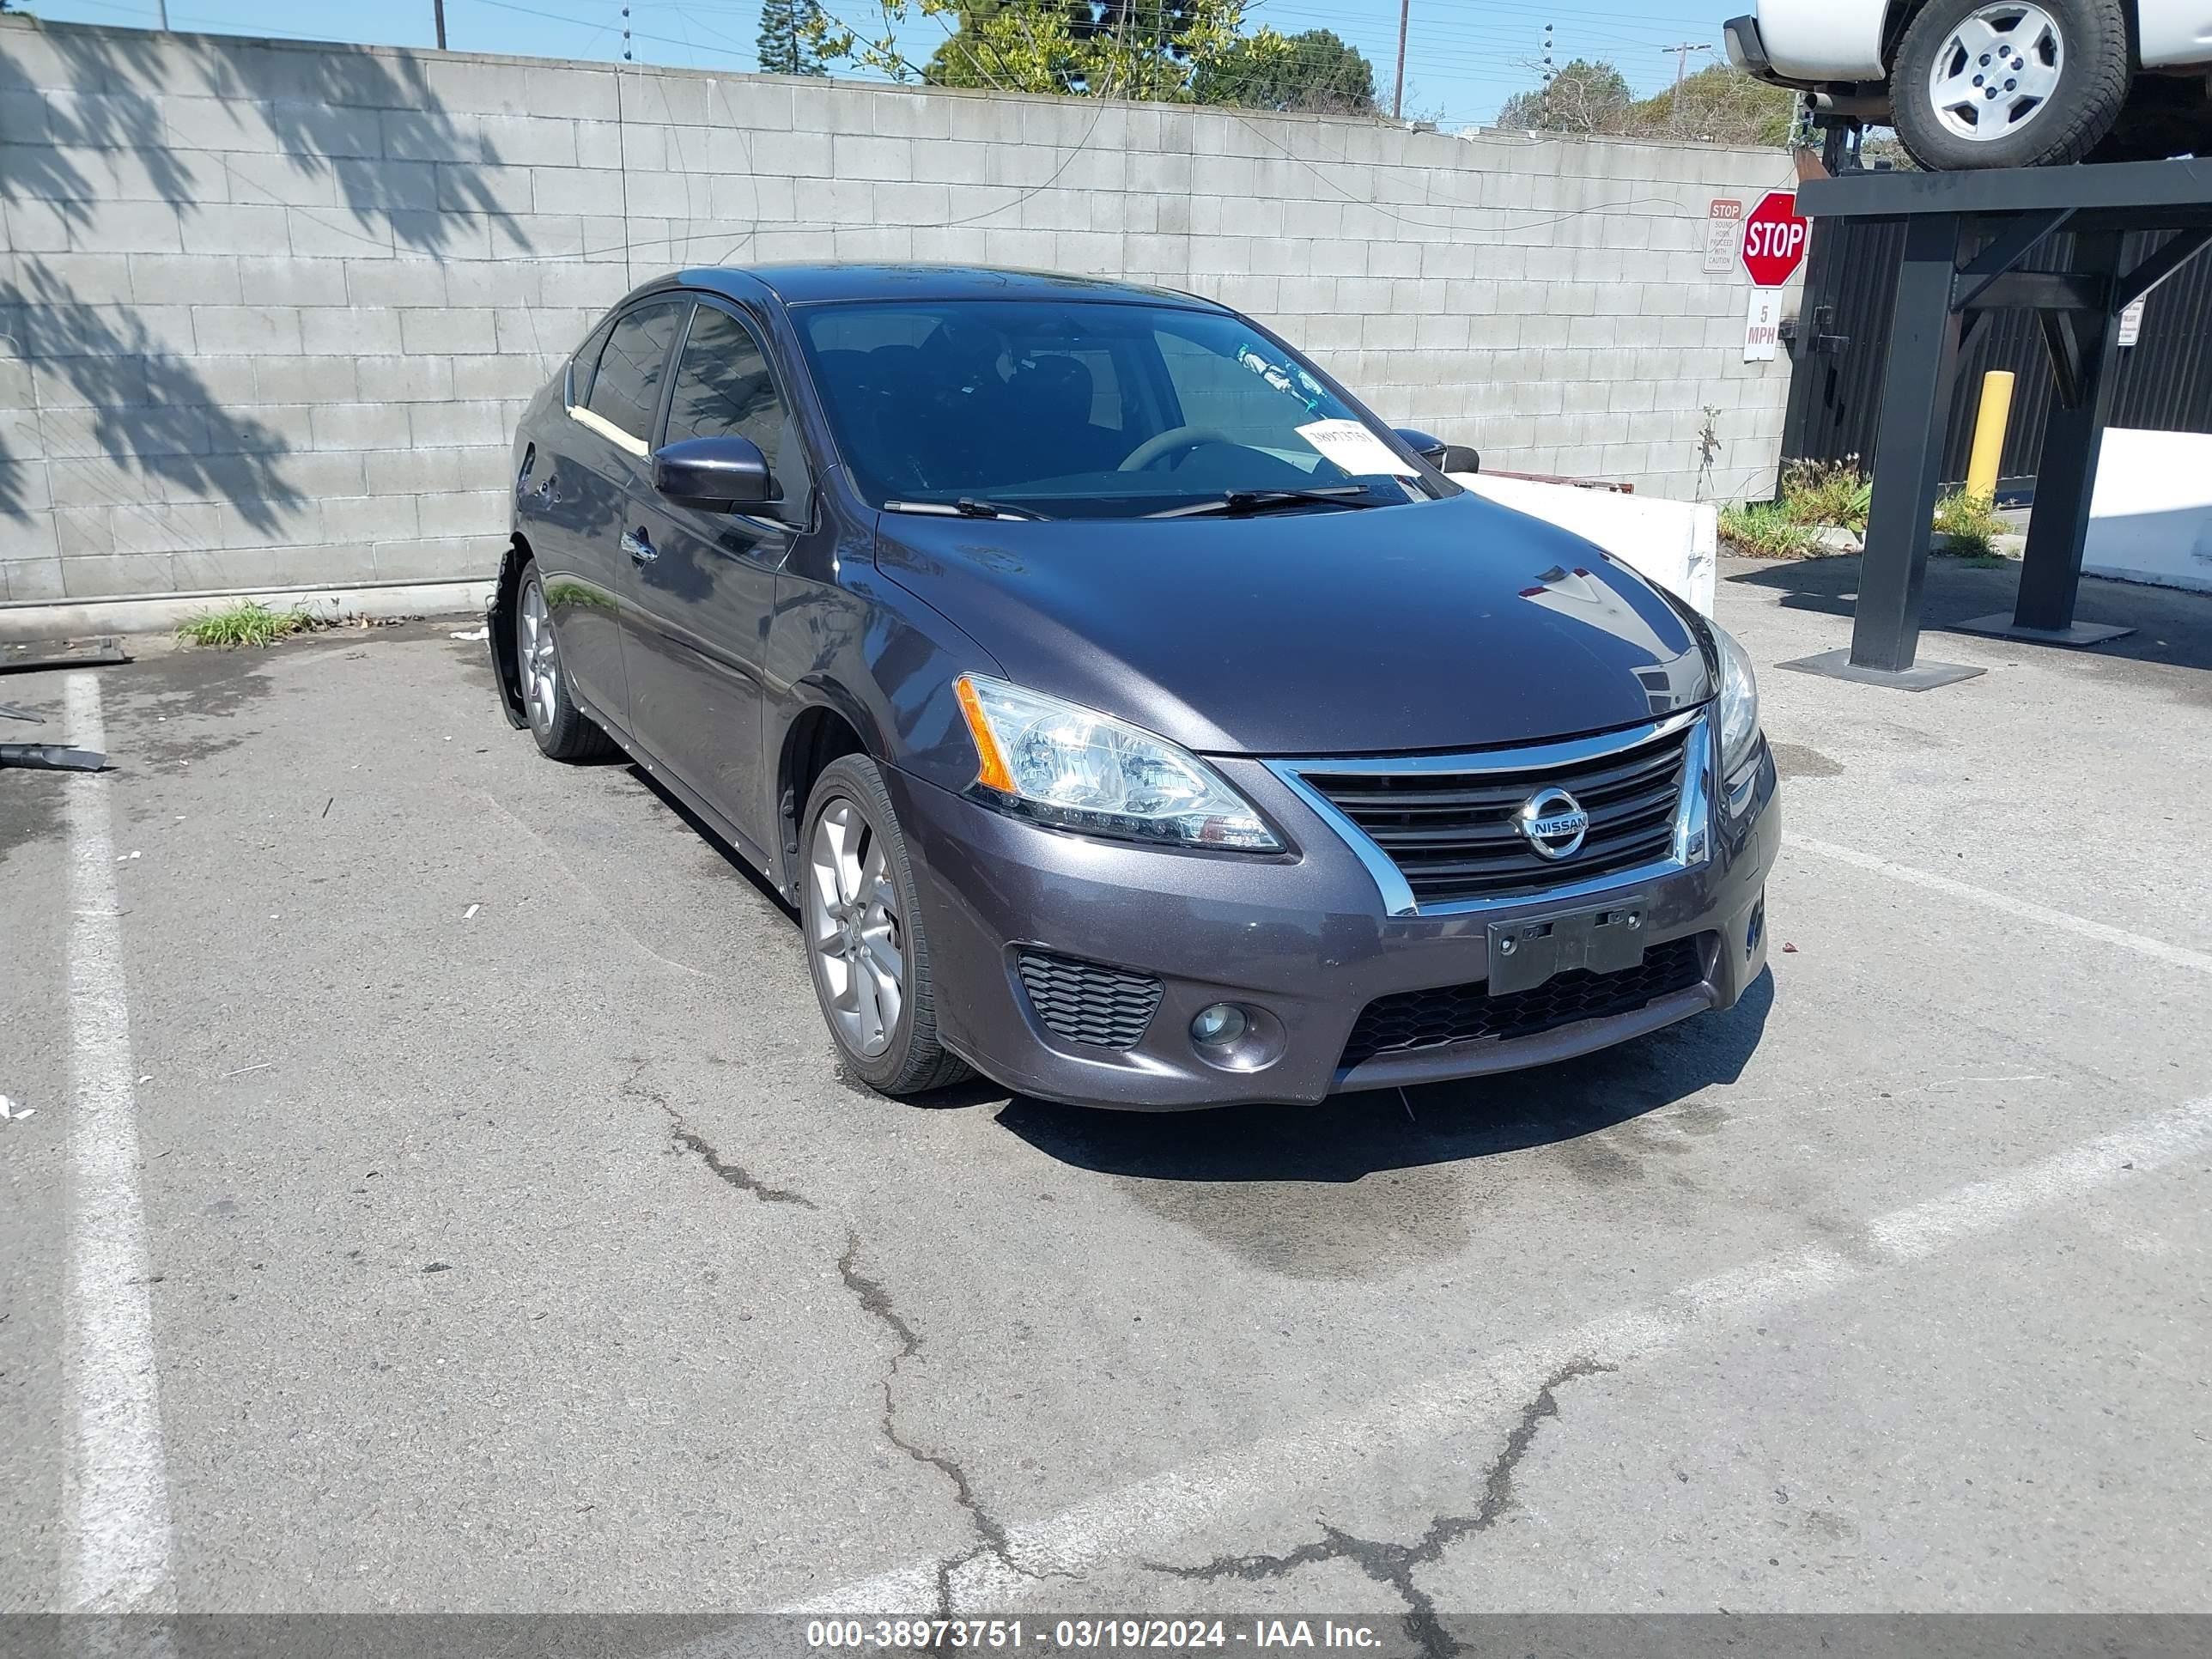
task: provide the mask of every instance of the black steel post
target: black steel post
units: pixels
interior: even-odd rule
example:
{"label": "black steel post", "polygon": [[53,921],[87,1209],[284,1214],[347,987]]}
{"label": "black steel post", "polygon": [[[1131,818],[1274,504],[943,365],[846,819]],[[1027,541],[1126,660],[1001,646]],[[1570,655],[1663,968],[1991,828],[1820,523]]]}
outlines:
{"label": "black steel post", "polygon": [[[2071,339],[2054,330],[2054,369],[2059,387],[2046,412],[2033,508],[2014,609],[2014,627],[2063,633],[2073,623],[2101,440],[2108,420],[2117,381],[2118,320],[2109,304],[2097,309],[2070,312]],[[2077,235],[2072,270],[2116,283],[2121,269],[2123,235],[2117,230]]]}
{"label": "black steel post", "polygon": [[1951,306],[1962,220],[1955,214],[1930,214],[1910,219],[1897,286],[1874,469],[1874,487],[1850,656],[1853,666],[1891,672],[1911,669],[1917,653],[1924,579],[1959,348],[1960,319]]}

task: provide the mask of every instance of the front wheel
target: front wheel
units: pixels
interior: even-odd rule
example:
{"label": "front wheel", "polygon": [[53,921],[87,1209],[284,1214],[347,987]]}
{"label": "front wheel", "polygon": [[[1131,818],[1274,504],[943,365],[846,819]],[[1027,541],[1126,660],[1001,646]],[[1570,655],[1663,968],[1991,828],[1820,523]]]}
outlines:
{"label": "front wheel", "polygon": [[1897,134],[1916,161],[1931,171],[2061,164],[2081,161],[2112,131],[2126,99],[2131,71],[2127,27],[2122,0],[1928,0],[1905,30],[1890,77]]}
{"label": "front wheel", "polygon": [[834,1042],[848,1071],[882,1093],[900,1097],[921,1094],[965,1079],[970,1070],[938,1042],[928,940],[910,860],[879,770],[866,756],[850,754],[827,766],[809,795],[802,845],[805,848],[800,908],[811,978]]}

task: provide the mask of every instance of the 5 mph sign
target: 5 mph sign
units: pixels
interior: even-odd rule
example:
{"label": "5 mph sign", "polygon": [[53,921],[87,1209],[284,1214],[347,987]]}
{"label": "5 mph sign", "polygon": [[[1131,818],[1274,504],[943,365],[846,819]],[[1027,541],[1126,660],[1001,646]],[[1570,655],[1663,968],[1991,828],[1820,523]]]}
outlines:
{"label": "5 mph sign", "polygon": [[1756,288],[1781,288],[1795,274],[1804,258],[1809,236],[1809,221],[1796,214],[1794,192],[1769,191],[1744,219],[1741,262]]}

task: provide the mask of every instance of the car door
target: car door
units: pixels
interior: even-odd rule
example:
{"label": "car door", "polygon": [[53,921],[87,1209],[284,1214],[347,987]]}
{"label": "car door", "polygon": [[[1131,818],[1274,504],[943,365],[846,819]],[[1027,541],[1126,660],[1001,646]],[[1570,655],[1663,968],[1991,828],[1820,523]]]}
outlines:
{"label": "car door", "polygon": [[749,510],[715,513],[671,501],[647,486],[631,497],[632,553],[626,591],[624,647],[635,726],[647,748],[759,852],[773,846],[771,787],[764,751],[766,637],[781,565],[811,517],[813,491],[805,447],[756,328],[733,306],[702,296],[678,354],[661,442],[732,434],[753,441],[767,458],[773,482],[771,501]]}
{"label": "car door", "polygon": [[658,416],[668,359],[690,309],[689,298],[672,296],[643,301],[617,316],[594,363],[578,366],[570,387],[568,454],[560,459],[549,489],[563,533],[540,574],[570,683],[592,712],[635,734],[619,611],[630,564],[623,549],[629,499],[647,487],[648,442]]}

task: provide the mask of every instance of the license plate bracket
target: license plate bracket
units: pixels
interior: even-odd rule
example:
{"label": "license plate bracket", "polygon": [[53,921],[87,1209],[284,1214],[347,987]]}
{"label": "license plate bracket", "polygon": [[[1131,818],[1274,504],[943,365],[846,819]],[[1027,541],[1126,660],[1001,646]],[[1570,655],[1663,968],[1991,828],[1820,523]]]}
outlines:
{"label": "license plate bracket", "polygon": [[1490,923],[1488,928],[1488,992],[1492,996],[1534,988],[1562,972],[1580,969],[1597,973],[1616,972],[1639,965],[1644,957],[1646,903],[1640,896],[1583,910]]}

